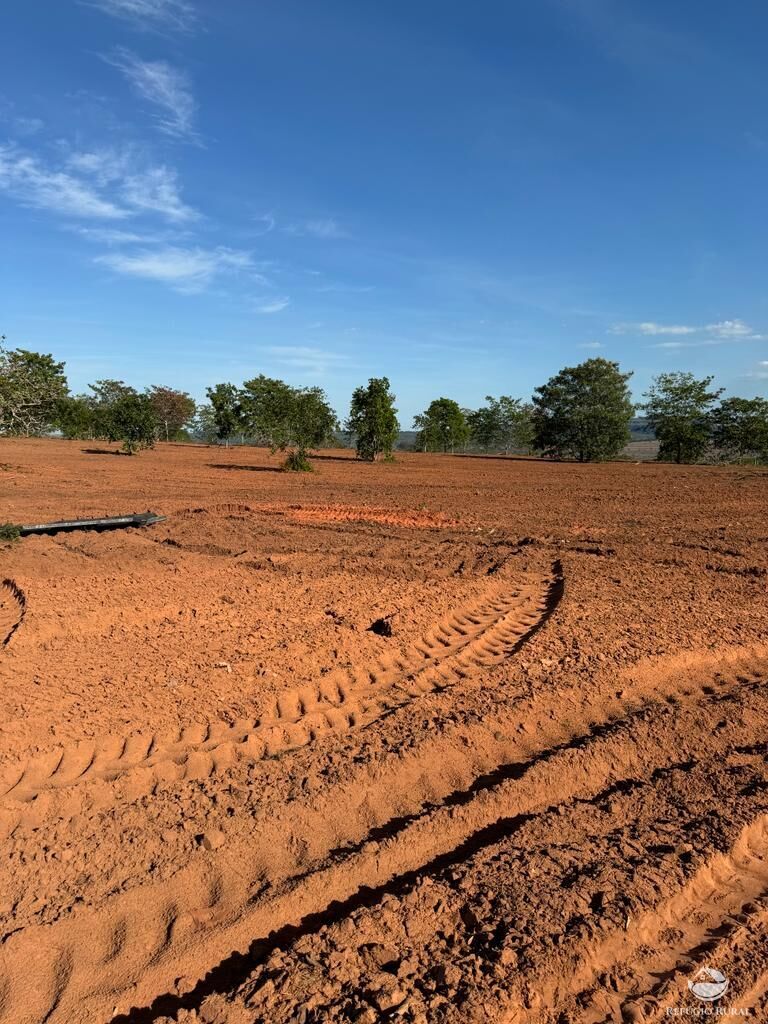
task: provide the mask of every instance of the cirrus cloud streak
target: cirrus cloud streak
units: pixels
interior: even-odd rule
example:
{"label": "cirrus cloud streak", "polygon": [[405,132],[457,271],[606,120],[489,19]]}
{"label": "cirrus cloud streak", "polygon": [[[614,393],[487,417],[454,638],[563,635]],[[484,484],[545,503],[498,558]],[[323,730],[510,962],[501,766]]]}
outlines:
{"label": "cirrus cloud streak", "polygon": [[214,278],[224,273],[235,273],[252,270],[253,262],[250,253],[221,246],[211,249],[199,247],[187,248],[169,245],[153,249],[146,248],[131,252],[111,252],[96,258],[96,262],[108,267],[116,273],[155,281],[167,284],[184,293],[203,292]]}
{"label": "cirrus cloud streak", "polygon": [[195,9],[187,0],[84,0],[86,5],[100,10],[107,14],[125,21],[142,30],[171,29],[182,32],[191,32],[197,20]]}

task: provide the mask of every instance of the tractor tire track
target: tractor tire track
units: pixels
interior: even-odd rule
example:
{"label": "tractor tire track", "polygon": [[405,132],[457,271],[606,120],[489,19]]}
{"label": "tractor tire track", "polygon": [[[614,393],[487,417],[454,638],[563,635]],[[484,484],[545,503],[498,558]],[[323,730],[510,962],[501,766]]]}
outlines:
{"label": "tractor tire track", "polygon": [[23,622],[26,612],[26,596],[20,587],[12,579],[4,579],[0,584],[0,648],[8,645],[12,638]]}
{"label": "tractor tire track", "polygon": [[[733,674],[714,679],[707,673],[669,704],[661,691],[646,698],[618,719],[593,724],[558,747],[545,746],[525,763],[509,763],[455,792],[443,792],[437,803],[405,820],[394,818],[390,828],[378,828],[351,847],[340,848],[301,873],[270,883],[250,874],[249,865],[259,860],[258,833],[245,843],[188,866],[167,882],[151,884],[113,898],[96,908],[75,908],[68,918],[48,926],[32,926],[8,937],[3,948],[6,977],[0,985],[7,993],[1,1014],[27,1024],[40,1021],[42,1008],[51,1020],[69,1024],[113,1017],[139,1024],[183,1007],[194,1007],[211,991],[224,991],[253,966],[253,959],[285,934],[295,935],[349,915],[350,911],[403,888],[447,865],[459,862],[511,835],[528,819],[575,801],[597,802],[625,781],[652,780],[661,768],[674,768],[679,758],[681,735],[690,744],[712,743],[709,715],[702,713],[702,705],[736,692],[744,699],[761,694],[765,665],[753,677]],[[173,994],[174,978],[203,978],[185,994]],[[36,961],[37,990],[31,994],[27,983],[30,958]],[[59,962],[68,963],[67,985],[62,988]],[[382,797],[402,798],[388,785]],[[556,712],[558,699],[551,696],[551,712]]]}
{"label": "tractor tire track", "polygon": [[53,750],[5,770],[0,791],[0,831],[7,833],[24,819],[23,804],[32,810],[26,817],[38,824],[47,817],[78,813],[83,809],[79,794],[70,800],[66,793],[86,783],[100,783],[99,805],[104,807],[106,784],[118,799],[133,799],[153,791],[158,782],[206,778],[241,759],[254,760],[277,756],[317,740],[324,734],[344,732],[364,727],[390,711],[424,695],[472,679],[510,657],[550,616],[562,594],[562,579],[557,566],[550,577],[536,578],[508,592],[501,583],[493,586],[485,599],[449,615],[405,655],[383,658],[372,667],[330,674],[317,684],[302,686],[280,694],[262,717],[229,724],[222,722],[191,726],[171,738],[150,734],[136,734],[126,737],[106,737]]}
{"label": "tractor tire track", "polygon": [[[662,1020],[676,1006],[697,1004],[688,994],[687,982],[700,968],[712,964],[722,969],[732,951],[750,944],[756,945],[768,922],[768,815],[762,813],[742,829],[728,853],[714,853],[678,893],[632,922],[625,932],[615,933],[597,948],[581,950],[581,965],[572,975],[570,993],[558,993],[558,1005],[570,1006],[570,1019],[579,1024],[609,1024],[617,1020]],[[745,994],[740,1000],[736,990],[725,997],[725,1004],[741,1005],[759,997],[758,988],[768,983],[768,964],[758,958],[753,962],[760,965],[751,980],[756,995]],[[604,983],[605,975],[623,979],[618,992]],[[539,1017],[516,1018],[534,1021]]]}

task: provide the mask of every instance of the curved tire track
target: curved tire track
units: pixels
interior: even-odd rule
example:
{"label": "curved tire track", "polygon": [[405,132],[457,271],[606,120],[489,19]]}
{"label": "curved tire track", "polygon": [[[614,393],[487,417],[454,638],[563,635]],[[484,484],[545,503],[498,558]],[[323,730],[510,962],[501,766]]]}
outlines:
{"label": "curved tire track", "polygon": [[[128,1011],[128,1003],[146,1007],[121,1019],[148,1022],[172,1010],[196,1005],[220,983],[231,988],[233,971],[250,971],[254,957],[287,929],[294,935],[348,915],[355,908],[459,861],[510,835],[529,818],[571,801],[595,802],[625,780],[650,779],[661,766],[674,767],[679,756],[680,725],[684,723],[689,742],[703,743],[710,739],[709,719],[699,713],[701,703],[734,691],[759,692],[766,672],[751,677],[733,674],[717,679],[708,674],[683,692],[671,680],[665,689],[676,694],[674,704],[665,703],[663,686],[614,721],[608,708],[602,725],[591,708],[588,717],[592,724],[560,747],[545,746],[525,763],[510,763],[456,792],[443,792],[431,806],[407,819],[393,818],[391,829],[376,829],[354,845],[327,856],[303,872],[267,885],[251,865],[258,861],[259,836],[188,866],[171,879],[116,896],[98,907],[75,910],[70,917],[49,926],[33,926],[7,938],[5,945],[6,983],[5,1015],[30,1024],[49,1012],[51,1021],[89,1021]],[[176,977],[203,978],[188,995],[170,995]],[[27,983],[30,959],[34,961],[37,990],[31,995]],[[555,694],[542,714],[555,716],[559,703]],[[69,966],[66,986],[61,987],[61,957]],[[422,764],[424,774],[440,771],[436,761]],[[400,791],[392,791],[390,801],[403,799]],[[161,992],[170,993],[150,1006]]]}
{"label": "curved tire track", "polygon": [[26,596],[20,587],[12,580],[7,578],[0,582],[0,647],[6,647],[22,623],[26,612]]}
{"label": "curved tire track", "polygon": [[[0,801],[5,811],[1,817],[6,831],[19,823],[18,805],[33,805],[32,816],[38,824],[43,816],[80,811],[78,799],[57,801],[56,796],[90,781],[110,785],[117,797],[130,798],[153,791],[158,782],[205,778],[242,758],[253,760],[276,756],[312,742],[325,733],[360,729],[395,708],[421,696],[473,678],[512,655],[550,616],[562,593],[562,579],[557,566],[550,577],[536,578],[509,592],[497,583],[484,600],[447,616],[404,657],[383,657],[376,665],[328,675],[319,683],[279,693],[272,707],[257,720],[242,720],[232,725],[222,722],[190,726],[174,737],[164,738],[156,734],[136,734],[126,737],[107,737],[59,748],[5,770],[0,791]],[[55,799],[40,800],[47,794]]]}
{"label": "curved tire track", "polygon": [[[625,933],[614,934],[598,948],[584,951],[583,966],[575,975],[569,1003],[589,1007],[568,1017],[579,1024],[610,1024],[614,1021],[666,1019],[668,1009],[696,1003],[687,993],[687,981],[701,967],[714,964],[722,969],[732,950],[756,939],[768,921],[768,814],[760,814],[741,830],[730,850],[710,857],[679,892],[629,925]],[[622,992],[616,993],[603,983],[592,991],[585,980],[590,977],[590,984],[606,973],[623,979]],[[727,1005],[753,1001],[748,991],[740,1001],[735,990],[724,999]],[[755,991],[767,975],[765,962],[751,980]],[[626,982],[634,974],[633,984]]]}

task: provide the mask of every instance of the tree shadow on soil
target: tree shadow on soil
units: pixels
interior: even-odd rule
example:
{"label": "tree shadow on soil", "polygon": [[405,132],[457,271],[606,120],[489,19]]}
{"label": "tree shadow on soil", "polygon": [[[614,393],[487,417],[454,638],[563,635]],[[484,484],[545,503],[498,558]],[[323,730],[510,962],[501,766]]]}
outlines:
{"label": "tree shadow on soil", "polygon": [[262,466],[224,463],[226,464],[214,463],[209,463],[205,465],[209,468],[227,470],[237,470],[255,472],[273,472],[280,473],[284,471],[281,466]]}
{"label": "tree shadow on soil", "polygon": [[129,454],[119,449],[88,448],[81,449],[82,453],[93,455],[101,455],[124,456]]}

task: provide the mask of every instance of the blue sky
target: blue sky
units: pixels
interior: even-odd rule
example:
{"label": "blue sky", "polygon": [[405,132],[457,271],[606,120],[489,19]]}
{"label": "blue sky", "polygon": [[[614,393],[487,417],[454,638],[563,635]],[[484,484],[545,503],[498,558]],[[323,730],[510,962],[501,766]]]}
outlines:
{"label": "blue sky", "polygon": [[403,426],[433,398],[444,394],[472,407],[488,393],[524,396],[563,366],[600,354],[634,370],[633,389],[638,399],[654,373],[676,369],[712,374],[732,394],[765,394],[768,389],[768,309],[766,234],[768,151],[768,79],[764,58],[768,7],[752,0],[731,8],[720,0],[554,0],[460,3],[453,0],[258,0],[7,0],[2,16],[0,102],[0,329],[10,345],[49,351],[65,361],[73,390],[109,375],[137,385],[171,384],[202,398],[207,384],[265,373],[299,384],[321,384],[344,415],[352,388],[373,375],[387,374],[398,396]]}

